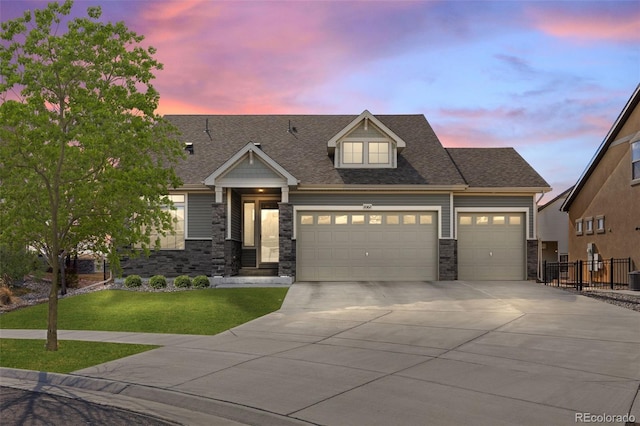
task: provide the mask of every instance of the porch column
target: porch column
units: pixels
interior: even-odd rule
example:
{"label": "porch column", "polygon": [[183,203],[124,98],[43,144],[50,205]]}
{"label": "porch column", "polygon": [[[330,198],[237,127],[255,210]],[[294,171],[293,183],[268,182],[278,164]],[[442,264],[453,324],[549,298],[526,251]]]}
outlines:
{"label": "porch column", "polygon": [[293,211],[293,207],[290,203],[282,202],[278,203],[279,209],[279,255],[278,276],[285,276],[294,277],[296,270],[296,250],[295,241],[292,239],[293,235]]}
{"label": "porch column", "polygon": [[212,208],[212,276],[225,276],[225,246],[226,224],[226,204],[222,203],[213,203]]}

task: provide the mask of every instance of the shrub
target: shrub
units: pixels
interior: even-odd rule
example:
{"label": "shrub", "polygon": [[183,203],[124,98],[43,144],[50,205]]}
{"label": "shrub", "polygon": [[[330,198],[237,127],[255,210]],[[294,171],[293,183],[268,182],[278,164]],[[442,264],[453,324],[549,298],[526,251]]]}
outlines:
{"label": "shrub", "polygon": [[13,304],[16,300],[11,289],[8,287],[4,285],[0,285],[0,306],[4,306]]}
{"label": "shrub", "polygon": [[25,247],[15,243],[8,244],[2,243],[0,246],[0,275],[7,286],[11,286],[15,284],[22,284],[24,276],[41,268],[41,264],[38,260],[37,255],[31,251],[27,250]]}
{"label": "shrub", "polygon": [[140,276],[138,275],[130,275],[125,278],[124,283],[125,287],[131,288],[140,287],[142,284],[142,280]]}
{"label": "shrub", "polygon": [[192,283],[194,288],[205,288],[209,287],[210,283],[208,277],[204,275],[199,275],[194,278]]}
{"label": "shrub", "polygon": [[175,278],[173,283],[175,287],[180,288],[187,288],[191,287],[192,283],[191,278],[190,278],[186,275],[182,275]]}
{"label": "shrub", "polygon": [[159,289],[164,288],[167,286],[167,282],[165,277],[162,275],[155,275],[150,278],[149,282],[149,286],[155,289]]}

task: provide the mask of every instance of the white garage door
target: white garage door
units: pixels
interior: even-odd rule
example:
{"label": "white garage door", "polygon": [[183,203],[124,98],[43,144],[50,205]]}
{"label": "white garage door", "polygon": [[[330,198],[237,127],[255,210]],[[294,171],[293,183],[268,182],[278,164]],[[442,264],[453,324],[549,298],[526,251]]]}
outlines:
{"label": "white garage door", "polygon": [[437,276],[437,264],[438,225],[437,212],[303,212],[297,216],[297,279],[303,281],[386,281],[399,280],[412,281],[435,280]]}
{"label": "white garage door", "polygon": [[521,280],[525,278],[525,232],[524,213],[460,213],[458,217],[457,235],[458,239],[458,280]]}

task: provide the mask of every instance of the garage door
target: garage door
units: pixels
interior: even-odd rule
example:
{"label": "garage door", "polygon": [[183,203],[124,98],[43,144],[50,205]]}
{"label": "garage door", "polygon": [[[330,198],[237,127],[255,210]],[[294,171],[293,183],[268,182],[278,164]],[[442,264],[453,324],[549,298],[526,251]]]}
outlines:
{"label": "garage door", "polygon": [[463,280],[523,280],[525,275],[525,232],[524,213],[460,213],[458,217],[458,279]]}
{"label": "garage door", "polygon": [[438,224],[436,212],[304,212],[297,215],[297,279],[303,281],[382,281],[401,280],[412,281],[433,280],[437,279],[437,260]]}

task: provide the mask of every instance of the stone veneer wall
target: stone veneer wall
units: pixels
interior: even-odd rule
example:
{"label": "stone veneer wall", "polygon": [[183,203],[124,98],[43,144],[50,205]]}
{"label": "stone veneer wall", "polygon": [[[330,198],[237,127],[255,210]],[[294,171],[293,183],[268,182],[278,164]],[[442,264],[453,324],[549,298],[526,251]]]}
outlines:
{"label": "stone veneer wall", "polygon": [[296,241],[292,239],[293,235],[293,205],[286,203],[278,203],[279,207],[279,256],[278,275],[294,277],[296,272]]}
{"label": "stone veneer wall", "polygon": [[457,280],[457,268],[458,264],[457,257],[457,240],[453,239],[439,239],[439,278],[437,279],[444,281]]}
{"label": "stone veneer wall", "polygon": [[159,274],[168,277],[173,277],[181,275],[187,275],[194,277],[197,275],[203,275],[212,276],[211,264],[212,242],[209,240],[185,240],[185,250],[160,250],[151,252],[149,258],[143,255],[133,258],[125,258],[121,259],[121,264],[124,276],[136,274],[144,277],[148,277]]}
{"label": "stone veneer wall", "polygon": [[527,248],[526,246],[527,254],[527,280],[536,280],[538,277],[538,240],[527,240]]}
{"label": "stone veneer wall", "polygon": [[226,205],[223,203],[214,203],[212,211],[212,255],[210,260],[212,267],[212,276],[224,276],[226,272],[225,251],[226,253],[226,231],[225,227],[226,219]]}
{"label": "stone veneer wall", "polygon": [[224,254],[225,264],[225,275],[230,276],[237,275],[241,266],[242,248],[242,244],[240,241],[230,240],[225,240],[225,250]]}

